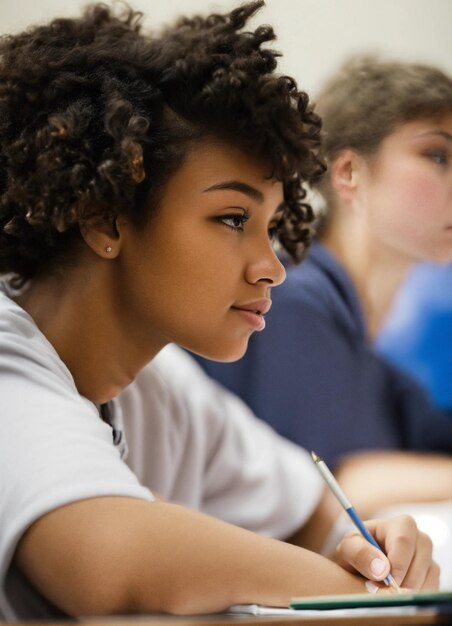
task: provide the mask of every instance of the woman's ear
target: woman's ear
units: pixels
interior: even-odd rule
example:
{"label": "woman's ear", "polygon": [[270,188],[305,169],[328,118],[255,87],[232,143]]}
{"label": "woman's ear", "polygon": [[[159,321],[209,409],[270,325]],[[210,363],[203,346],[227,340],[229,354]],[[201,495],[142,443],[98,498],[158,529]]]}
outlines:
{"label": "woman's ear", "polygon": [[116,224],[116,219],[111,222],[95,220],[80,225],[80,232],[85,242],[92,251],[99,256],[106,259],[116,258],[120,252],[122,240]]}
{"label": "woman's ear", "polygon": [[332,187],[337,195],[345,202],[350,203],[353,199],[355,195],[359,178],[359,173],[360,157],[353,150],[347,149],[340,152],[330,167],[330,178]]}

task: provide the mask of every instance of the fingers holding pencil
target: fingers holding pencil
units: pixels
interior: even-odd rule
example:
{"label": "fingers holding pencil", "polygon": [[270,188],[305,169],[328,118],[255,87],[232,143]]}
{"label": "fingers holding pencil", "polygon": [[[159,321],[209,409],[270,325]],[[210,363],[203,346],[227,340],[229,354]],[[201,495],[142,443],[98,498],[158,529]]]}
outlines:
{"label": "fingers holding pencil", "polygon": [[[365,525],[355,509],[341,488],[334,476],[326,465],[323,459],[316,452],[312,451],[311,456],[318,470],[328,486],[350,518],[364,539],[382,553],[383,551],[374,536]],[[393,577],[389,570],[384,577],[384,583],[398,593],[401,593],[401,589]],[[379,576],[380,569],[385,572],[387,568],[384,565],[388,559],[383,561],[377,557],[374,557],[371,562],[371,569],[377,571]]]}
{"label": "fingers holding pencil", "polygon": [[383,553],[373,546],[357,531],[353,530],[346,533],[338,545],[336,551],[336,560],[339,565],[345,569],[352,572],[358,572],[368,579],[383,582],[388,575],[391,568],[389,560]]}
{"label": "fingers holding pencil", "polygon": [[400,585],[409,590],[434,589],[439,588],[439,569],[432,559],[432,543],[426,534],[419,531],[414,520],[408,516],[363,522],[322,458],[314,451],[310,453],[316,466],[326,483],[354,524],[359,532],[351,532],[345,535],[337,550],[337,562],[347,569],[351,567],[371,580],[378,581],[383,580],[389,588],[399,593],[401,592]]}
{"label": "fingers holding pencil", "polygon": [[439,585],[439,568],[432,558],[432,542],[429,536],[418,529],[414,520],[409,516],[404,515],[397,517],[371,521],[366,523],[370,531],[378,540],[391,564],[391,572],[397,582],[405,587],[413,590],[426,589],[437,589]]}
{"label": "fingers holding pencil", "polygon": [[430,538],[424,533],[419,532],[414,521],[405,515],[395,518],[369,521],[364,524],[377,539],[387,556],[366,541],[360,533],[353,531],[347,533],[337,547],[336,560],[341,566],[350,571],[358,571],[369,580],[377,582],[382,588],[384,579],[390,570],[396,582],[403,588],[416,591],[421,589],[425,590],[437,589],[439,585],[439,569],[432,559],[432,548]]}

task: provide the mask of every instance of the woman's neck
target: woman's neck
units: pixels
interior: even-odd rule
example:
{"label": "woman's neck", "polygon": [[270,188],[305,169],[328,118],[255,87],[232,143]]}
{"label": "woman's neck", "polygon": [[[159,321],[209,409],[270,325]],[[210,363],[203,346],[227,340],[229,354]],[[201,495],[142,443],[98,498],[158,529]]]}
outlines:
{"label": "woman's neck", "polygon": [[385,319],[393,303],[396,294],[413,263],[412,259],[402,256],[397,250],[391,249],[375,239],[363,223],[355,215],[335,219],[322,237],[322,242],[345,269],[353,282],[361,304],[366,323],[369,340],[374,340],[380,330]]}
{"label": "woman's neck", "polygon": [[98,404],[104,403],[114,397],[135,378],[138,373],[157,353],[164,345],[156,341],[153,347],[131,340],[130,333],[126,332],[116,312],[118,308],[112,299],[108,284],[110,279],[108,275],[109,267],[105,265],[97,270],[92,267],[87,273],[82,267],[70,271],[70,275],[57,279],[34,280],[24,292],[14,300],[33,318],[38,327],[53,346],[71,373],[80,394]]}

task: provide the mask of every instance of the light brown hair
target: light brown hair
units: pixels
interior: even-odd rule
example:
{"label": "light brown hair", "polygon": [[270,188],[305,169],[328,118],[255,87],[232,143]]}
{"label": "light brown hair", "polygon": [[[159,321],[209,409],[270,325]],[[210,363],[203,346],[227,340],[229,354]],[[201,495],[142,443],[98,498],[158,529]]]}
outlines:
{"label": "light brown hair", "polygon": [[[327,164],[331,164],[341,150],[349,148],[364,156],[370,156],[376,153],[383,139],[389,135],[401,124],[418,119],[437,117],[452,112],[452,79],[439,69],[425,65],[390,61],[382,61],[372,56],[360,56],[349,59],[325,85],[316,99],[315,111],[322,117],[322,151]],[[327,202],[331,200],[328,172],[319,182],[318,187]]]}

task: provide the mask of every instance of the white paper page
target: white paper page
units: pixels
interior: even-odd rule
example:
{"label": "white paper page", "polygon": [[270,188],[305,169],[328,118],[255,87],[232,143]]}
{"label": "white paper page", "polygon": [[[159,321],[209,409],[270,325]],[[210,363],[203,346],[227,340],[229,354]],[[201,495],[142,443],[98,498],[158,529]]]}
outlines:
{"label": "white paper page", "polygon": [[320,610],[308,609],[298,609],[274,607],[265,606],[254,604],[248,605],[235,605],[230,607],[227,611],[228,614],[259,615],[271,615],[275,616],[282,615],[291,615],[301,617],[326,616],[331,617],[336,616],[340,617],[349,616],[370,616],[374,615],[391,616],[408,615],[419,614],[426,610],[432,610],[414,606],[376,607],[355,608],[345,609],[324,609]]}

